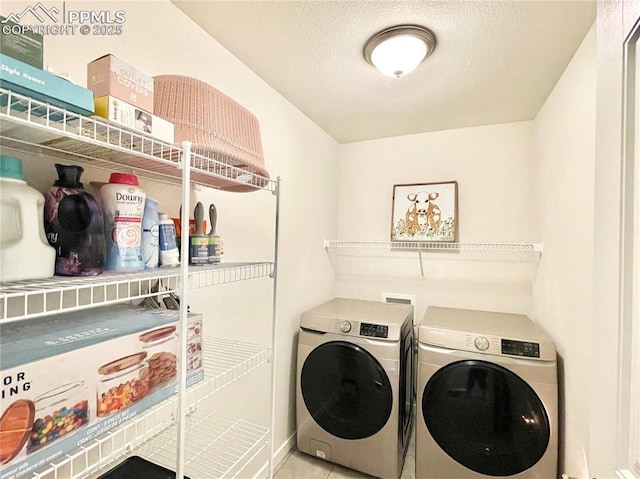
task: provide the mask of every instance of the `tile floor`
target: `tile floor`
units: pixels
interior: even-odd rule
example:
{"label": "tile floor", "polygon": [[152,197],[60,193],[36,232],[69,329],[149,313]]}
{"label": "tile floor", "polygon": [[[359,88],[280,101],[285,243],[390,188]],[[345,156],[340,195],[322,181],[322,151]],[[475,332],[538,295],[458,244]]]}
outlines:
{"label": "tile floor", "polygon": [[[348,468],[319,459],[294,449],[277,467],[274,479],[369,479],[374,477]],[[401,479],[415,479],[415,434],[412,434],[404,464]]]}

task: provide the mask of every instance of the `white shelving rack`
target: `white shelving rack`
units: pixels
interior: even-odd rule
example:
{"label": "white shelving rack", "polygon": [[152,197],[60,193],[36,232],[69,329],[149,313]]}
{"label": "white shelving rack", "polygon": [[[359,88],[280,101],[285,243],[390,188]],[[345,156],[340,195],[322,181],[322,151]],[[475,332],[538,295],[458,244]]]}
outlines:
{"label": "white shelving rack", "polygon": [[[189,268],[184,261],[180,267],[130,273],[108,273],[88,278],[54,277],[46,280],[0,283],[0,325],[153,296],[154,287],[161,283],[163,292],[172,291],[180,294],[182,333],[186,338],[187,293],[190,289],[206,287],[263,277],[273,278],[273,304],[270,345],[265,346],[205,337],[203,347],[204,380],[188,388],[184,386],[186,375],[186,361],[182,361],[176,395],[100,436],[70,453],[58,458],[26,477],[33,479],[78,479],[99,476],[118,461],[132,454],[137,454],[176,471],[176,478],[188,474],[192,479],[233,477],[262,450],[271,445],[270,462],[273,455],[273,386],[275,366],[275,314],[279,181],[252,173],[236,166],[223,154],[213,157],[191,154],[189,142],[179,147],[109,123],[102,119],[85,117],[0,88],[0,144],[2,148],[112,169],[116,164],[147,178],[182,185],[182,203],[188,204],[190,186],[194,184],[215,188],[220,182],[271,192],[276,197],[274,260],[266,262],[232,263]],[[269,428],[221,415],[204,407],[207,398],[268,362],[271,366],[271,416]],[[182,245],[188,244],[188,231],[184,229]],[[182,341],[181,357],[186,357],[186,342]],[[203,448],[210,452],[205,460],[201,455]],[[188,225],[186,210],[181,221]]]}

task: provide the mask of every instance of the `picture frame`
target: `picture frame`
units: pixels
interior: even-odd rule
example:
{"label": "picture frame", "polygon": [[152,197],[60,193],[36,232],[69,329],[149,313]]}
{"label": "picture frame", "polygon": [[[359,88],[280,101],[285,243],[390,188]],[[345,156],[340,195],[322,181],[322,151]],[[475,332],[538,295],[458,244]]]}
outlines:
{"label": "picture frame", "polygon": [[393,186],[391,237],[391,242],[456,242],[458,235],[457,203],[458,191],[457,181],[448,181],[446,182],[399,184]]}

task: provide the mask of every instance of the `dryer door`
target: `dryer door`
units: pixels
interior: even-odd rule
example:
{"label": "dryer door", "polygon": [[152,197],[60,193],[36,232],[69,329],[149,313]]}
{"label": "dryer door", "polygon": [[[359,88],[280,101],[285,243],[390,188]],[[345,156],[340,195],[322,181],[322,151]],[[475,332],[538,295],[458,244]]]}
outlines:
{"label": "dryer door", "polygon": [[425,423],[430,434],[443,451],[460,464],[476,472],[490,476],[508,476],[520,473],[535,465],[545,453],[550,437],[550,424],[542,402],[532,388],[518,376],[504,367],[484,361],[467,360],[452,363],[438,370],[426,384],[421,405]]}
{"label": "dryer door", "polygon": [[367,351],[355,344],[339,341],[323,343],[310,353],[304,363],[300,377],[302,395],[307,409],[316,422],[329,433],[342,439],[361,439],[374,435],[386,424],[391,412],[393,399],[391,385],[386,373],[378,361]]}

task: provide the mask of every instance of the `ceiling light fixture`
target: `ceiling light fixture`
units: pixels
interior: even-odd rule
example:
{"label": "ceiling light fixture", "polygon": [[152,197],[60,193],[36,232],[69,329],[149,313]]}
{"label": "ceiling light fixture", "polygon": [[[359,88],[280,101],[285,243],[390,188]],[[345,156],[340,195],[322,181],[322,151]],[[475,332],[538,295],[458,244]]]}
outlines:
{"label": "ceiling light fixture", "polygon": [[415,25],[398,25],[386,29],[376,34],[367,41],[364,48],[364,58],[386,76],[398,78],[416,69],[419,64],[433,52],[436,44],[435,35],[429,30],[423,27]]}

